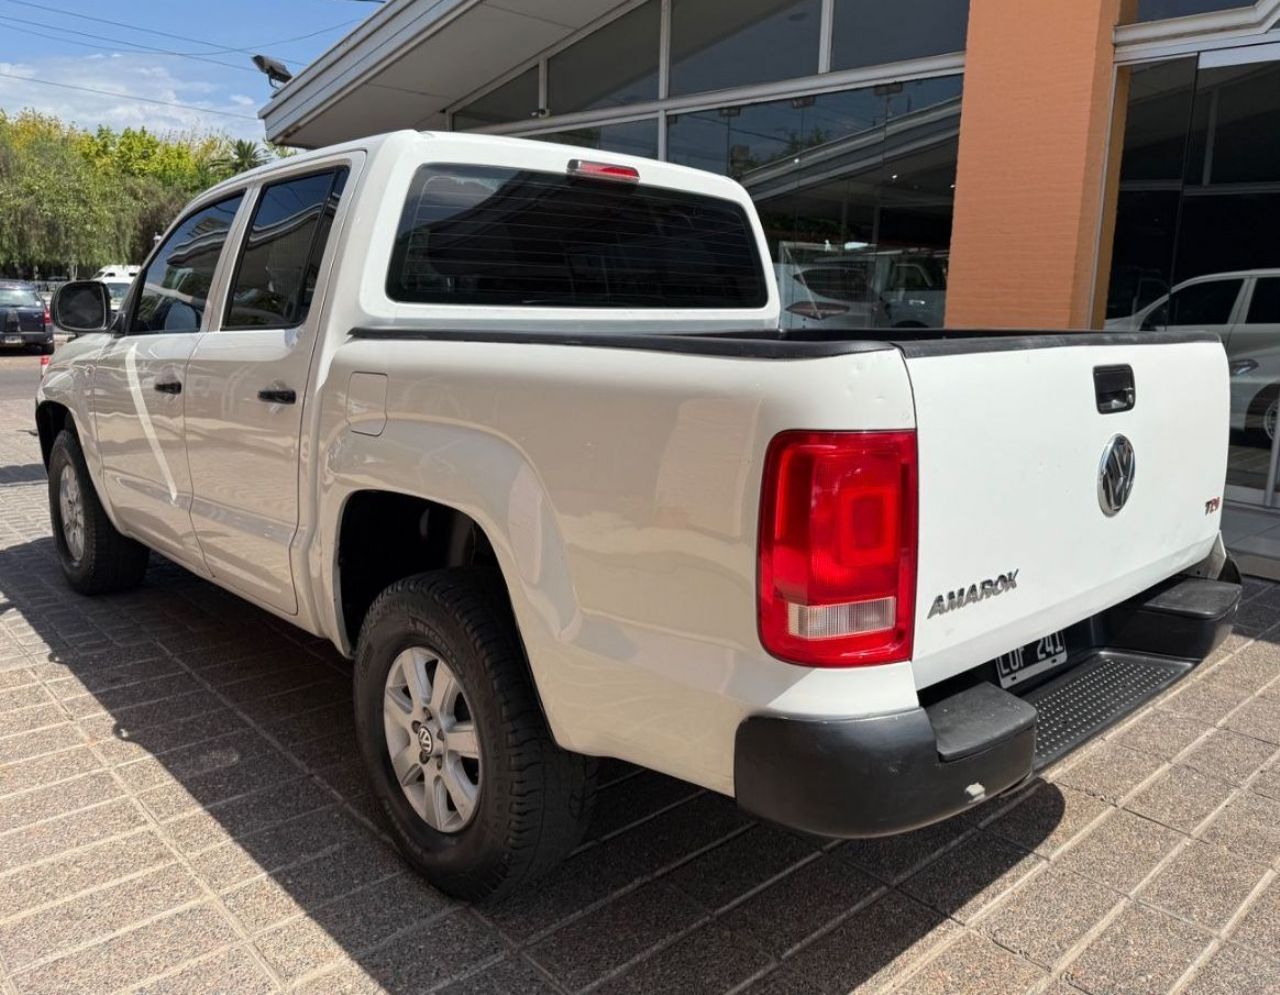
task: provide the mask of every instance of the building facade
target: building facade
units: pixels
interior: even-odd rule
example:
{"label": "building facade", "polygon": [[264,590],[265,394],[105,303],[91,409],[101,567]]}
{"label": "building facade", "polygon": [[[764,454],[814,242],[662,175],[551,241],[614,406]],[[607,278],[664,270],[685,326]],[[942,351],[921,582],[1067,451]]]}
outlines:
{"label": "building facade", "polygon": [[[816,329],[857,327],[1210,328],[1222,335],[1232,362],[1234,404],[1228,497],[1241,506],[1275,507],[1280,403],[1280,0],[667,0],[389,0],[370,19],[280,90],[262,112],[271,141],[312,147],[397,128],[476,130],[664,159],[731,175],[752,193],[767,231],[788,325]],[[1280,554],[1280,525],[1261,517],[1241,543]]]}

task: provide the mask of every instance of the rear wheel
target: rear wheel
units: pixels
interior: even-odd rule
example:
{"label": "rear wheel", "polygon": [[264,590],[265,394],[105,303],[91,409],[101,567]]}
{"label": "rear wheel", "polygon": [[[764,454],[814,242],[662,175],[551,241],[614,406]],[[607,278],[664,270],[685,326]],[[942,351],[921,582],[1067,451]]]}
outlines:
{"label": "rear wheel", "polygon": [[136,586],[143,580],[149,556],[148,548],[118,533],[103,509],[90,478],[79,441],[73,431],[63,430],[53,443],[48,470],[50,514],[55,544],[64,574],[72,587],[83,594],[98,594],[126,590]]}
{"label": "rear wheel", "polygon": [[43,355],[53,355],[56,346],[54,341],[50,340],[50,341],[43,343],[40,350]]}
{"label": "rear wheel", "polygon": [[354,692],[358,740],[366,769],[398,845],[409,861],[442,891],[467,900],[492,899],[506,895],[554,866],[578,844],[589,818],[594,785],[594,761],[558,748],[540,711],[509,610],[486,570],[451,570],[419,575],[394,584],[374,601],[358,641]]}

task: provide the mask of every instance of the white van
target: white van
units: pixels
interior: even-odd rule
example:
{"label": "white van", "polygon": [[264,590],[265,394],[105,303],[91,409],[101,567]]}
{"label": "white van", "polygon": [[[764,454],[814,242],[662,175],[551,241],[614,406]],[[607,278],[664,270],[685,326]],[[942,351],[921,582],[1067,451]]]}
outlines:
{"label": "white van", "polygon": [[138,274],[141,266],[124,264],[110,264],[98,270],[91,279],[100,281],[113,280],[125,280],[132,281]]}

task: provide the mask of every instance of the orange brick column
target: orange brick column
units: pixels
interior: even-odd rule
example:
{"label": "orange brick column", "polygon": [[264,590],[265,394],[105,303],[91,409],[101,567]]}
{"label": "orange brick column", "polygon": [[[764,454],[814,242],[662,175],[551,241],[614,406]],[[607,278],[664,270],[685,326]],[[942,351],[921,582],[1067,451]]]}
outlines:
{"label": "orange brick column", "polygon": [[1106,195],[1108,137],[1113,128],[1113,32],[1125,0],[971,0],[946,321],[952,327],[1086,328],[1094,325],[1093,298],[1104,203],[1115,201]]}

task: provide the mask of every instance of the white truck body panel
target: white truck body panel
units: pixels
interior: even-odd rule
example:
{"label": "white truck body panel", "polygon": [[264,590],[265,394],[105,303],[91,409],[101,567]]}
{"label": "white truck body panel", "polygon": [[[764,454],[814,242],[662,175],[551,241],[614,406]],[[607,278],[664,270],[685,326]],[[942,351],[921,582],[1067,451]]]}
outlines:
{"label": "white truck body panel", "polygon": [[[550,727],[560,745],[587,753],[615,756],[732,794],[735,731],[748,715],[849,718],[914,709],[920,689],[1122,600],[1205,557],[1220,525],[1203,503],[1222,493],[1227,425],[1226,370],[1221,345],[1094,345],[911,357],[886,344],[821,358],[780,361],[593,346],[593,334],[764,332],[779,324],[778,291],[766,263],[767,303],[754,309],[495,307],[398,303],[385,291],[392,244],[412,176],[425,163],[500,164],[561,174],[570,158],[593,157],[637,167],[644,183],[735,201],[747,210],[761,260],[770,253],[746,191],[728,179],[668,164],[562,146],[471,135],[399,133],[296,157],[235,178],[197,199],[194,208],[246,190],[216,287],[223,285],[261,185],[341,159],[352,168],[325,254],[311,317],[296,333],[221,330],[221,303],[211,299],[206,328],[191,341],[183,439],[146,429],[155,370],[129,380],[104,358],[134,342],[104,333],[85,336],[56,354],[37,400],[63,406],[81,434],[91,473],[116,528],[164,551],[187,549],[184,564],[350,653],[353,636],[343,624],[337,542],[346,501],[367,489],[427,498],[463,512],[479,524],[497,556]],[[914,660],[880,667],[815,669],[784,663],[763,650],[756,623],[757,539],[763,457],[774,434],[794,430],[919,430],[920,548]],[[1101,515],[1096,496],[1098,460],[1113,433],[1127,433],[1138,451],[1138,480],[1130,506],[1112,520]],[[1103,418],[1092,408],[1094,365],[1132,363],[1140,391],[1136,411]],[[950,614],[927,618],[934,594],[1018,568],[1018,590]],[[299,395],[297,408],[253,408],[252,425],[219,404],[256,405],[248,393],[287,377]],[[415,341],[350,337],[355,328],[496,334],[500,341]],[[170,451],[189,458],[188,488],[159,486]],[[539,333],[580,334],[579,345],[537,345]],[[141,468],[125,487],[115,448]],[[280,501],[250,488],[265,473]]]}

